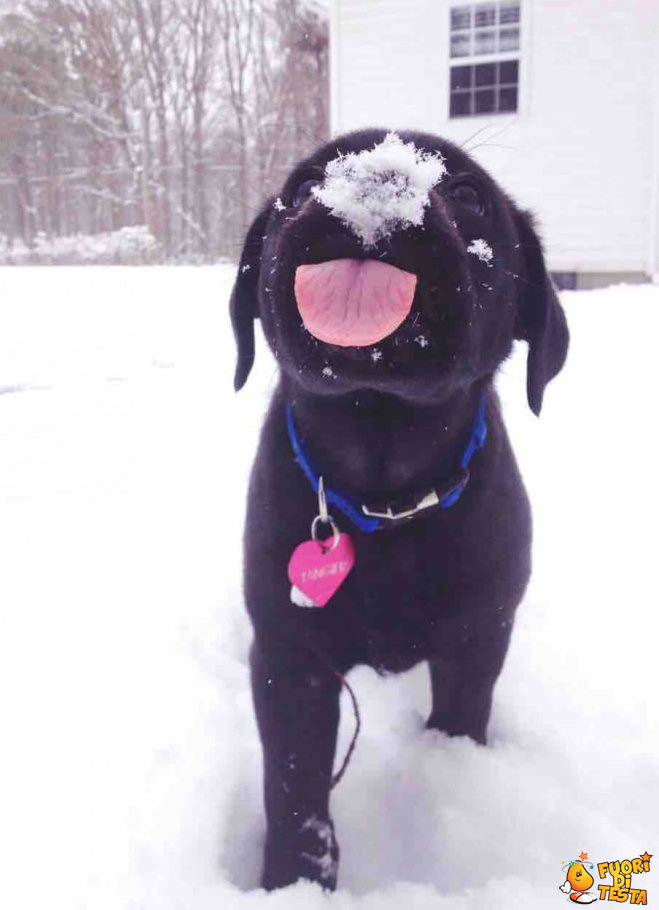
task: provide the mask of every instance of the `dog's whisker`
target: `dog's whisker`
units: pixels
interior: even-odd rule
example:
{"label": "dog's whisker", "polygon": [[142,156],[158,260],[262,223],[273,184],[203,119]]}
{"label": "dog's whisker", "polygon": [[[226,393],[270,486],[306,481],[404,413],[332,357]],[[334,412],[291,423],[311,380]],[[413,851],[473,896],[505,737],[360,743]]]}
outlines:
{"label": "dog's whisker", "polygon": [[[517,124],[517,120],[515,119],[504,125],[491,135],[487,136],[484,141],[488,143],[502,135],[510,129]],[[469,151],[473,151],[473,149],[469,149]],[[496,129],[496,125],[494,125]]]}
{"label": "dog's whisker", "polygon": [[545,282],[536,282],[518,274],[504,269],[503,271],[510,276],[526,285],[537,288],[541,290],[545,289]]}
{"label": "dog's whisker", "polygon": [[487,123],[479,128],[473,133],[463,142],[459,144],[459,148],[465,149],[465,151],[469,150],[469,144],[475,137],[479,135],[483,132],[488,129],[496,129],[497,124],[493,123]]}
{"label": "dog's whisker", "polygon": [[472,147],[471,147],[469,151],[472,152],[478,149],[491,147],[496,148],[500,148],[513,151],[521,151],[518,147],[506,145],[505,144],[489,142],[490,141],[484,141]]}

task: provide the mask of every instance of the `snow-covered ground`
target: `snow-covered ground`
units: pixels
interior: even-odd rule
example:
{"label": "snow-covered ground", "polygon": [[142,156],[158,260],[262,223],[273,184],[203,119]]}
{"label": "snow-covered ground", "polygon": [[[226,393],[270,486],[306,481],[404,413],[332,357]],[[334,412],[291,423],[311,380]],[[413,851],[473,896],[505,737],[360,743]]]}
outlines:
{"label": "snow-covered ground", "polygon": [[[257,889],[262,839],[260,751],[251,708],[246,659],[250,633],[240,599],[240,542],[247,472],[275,368],[263,351],[246,389],[235,397],[231,384],[234,356],[227,314],[230,268],[0,270],[0,570],[2,700],[0,905],[11,910],[208,910],[268,907],[355,910],[554,907],[566,904],[561,864],[585,851],[598,862],[659,852],[659,734],[657,728],[657,505],[655,368],[659,318],[659,286],[564,294],[573,340],[567,369],[549,389],[541,421],[531,417],[524,400],[524,351],[507,363],[499,380],[513,438],[533,502],[536,527],[535,570],[497,691],[488,749],[421,730],[429,699],[425,667],[385,680],[363,667],[350,675],[364,715],[362,733],[348,773],[332,799],[342,849],[341,890],[329,898],[307,882],[268,896]],[[632,883],[648,890],[648,904],[659,899],[659,879],[653,870]],[[345,704],[339,753],[342,757],[354,723]]]}

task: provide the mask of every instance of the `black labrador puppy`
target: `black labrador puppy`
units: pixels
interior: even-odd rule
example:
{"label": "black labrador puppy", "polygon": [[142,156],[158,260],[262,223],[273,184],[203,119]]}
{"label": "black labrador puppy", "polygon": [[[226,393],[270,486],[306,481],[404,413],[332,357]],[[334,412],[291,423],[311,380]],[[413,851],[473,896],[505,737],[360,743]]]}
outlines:
{"label": "black labrador puppy", "polygon": [[546,383],[563,367],[569,335],[532,221],[463,150],[431,134],[372,130],[344,135],[330,142],[293,170],[278,199],[269,201],[248,232],[231,301],[231,313],[238,350],[236,389],[245,383],[254,359],[253,320],[260,317],[266,338],[280,366],[280,380],[269,408],[251,478],[245,538],[245,596],[255,633],[250,658],[254,703],[263,747],[267,828],[262,885],[269,890],[306,878],[335,889],[339,851],[329,810],[342,678],[356,664],[368,664],[380,672],[399,672],[428,661],[433,703],[427,726],[484,744],[494,685],[506,655],[515,612],[530,574],[531,521],[528,501],[504,425],[492,379],[517,338],[528,342],[527,391],[530,408],[539,415]]}

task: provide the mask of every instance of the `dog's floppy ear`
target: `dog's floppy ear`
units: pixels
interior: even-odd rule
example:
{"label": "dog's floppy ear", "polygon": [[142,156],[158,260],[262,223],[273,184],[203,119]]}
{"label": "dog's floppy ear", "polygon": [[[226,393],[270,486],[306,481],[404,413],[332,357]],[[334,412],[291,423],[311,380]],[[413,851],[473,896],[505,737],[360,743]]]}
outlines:
{"label": "dog's floppy ear", "polygon": [[253,365],[255,351],[254,328],[254,319],[258,317],[258,288],[263,240],[272,205],[268,203],[251,224],[246,236],[230,301],[230,312],[233,330],[237,348],[237,362],[234,380],[234,387],[237,392],[245,383]]}
{"label": "dog's floppy ear", "polygon": [[526,212],[517,213],[515,220],[519,238],[521,258],[524,264],[524,275],[519,284],[518,309],[514,337],[528,342],[529,349],[527,363],[527,397],[530,408],[536,415],[540,414],[545,386],[561,369],[566,358],[569,340],[569,335],[565,316],[552,281],[546,269],[541,242],[534,229],[531,216]]}

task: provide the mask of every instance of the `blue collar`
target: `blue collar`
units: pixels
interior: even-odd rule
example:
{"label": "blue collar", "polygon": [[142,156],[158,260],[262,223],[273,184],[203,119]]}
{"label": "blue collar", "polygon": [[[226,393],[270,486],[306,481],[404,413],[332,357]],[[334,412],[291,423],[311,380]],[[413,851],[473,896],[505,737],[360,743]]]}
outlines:
{"label": "blue collar", "polygon": [[[345,495],[325,484],[325,493],[327,501],[350,519],[357,528],[366,533],[370,533],[393,525],[402,520],[407,520],[417,513],[431,507],[436,506],[445,509],[451,506],[459,499],[469,480],[468,465],[475,452],[483,446],[487,435],[487,427],[485,419],[485,396],[482,395],[478,407],[469,441],[459,463],[459,469],[449,481],[420,495],[407,499],[406,503],[389,504],[382,507],[371,507],[356,504]],[[311,465],[295,429],[292,404],[286,403],[286,423],[289,437],[295,458],[315,492],[318,493],[319,475]]]}

